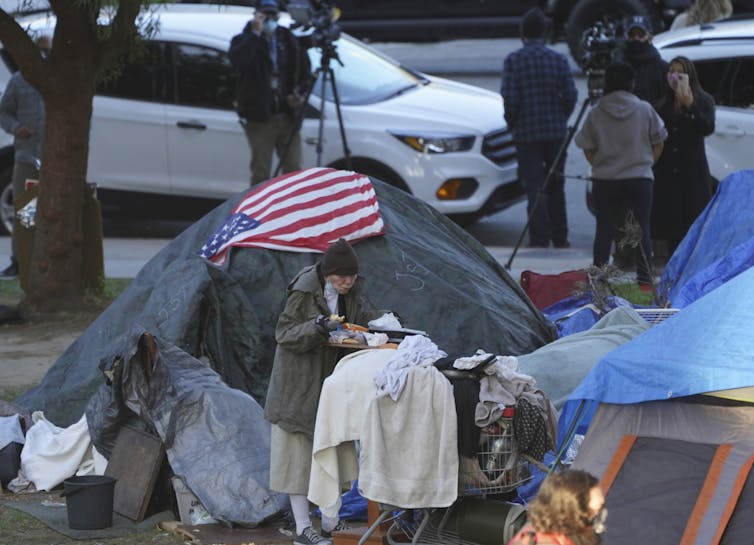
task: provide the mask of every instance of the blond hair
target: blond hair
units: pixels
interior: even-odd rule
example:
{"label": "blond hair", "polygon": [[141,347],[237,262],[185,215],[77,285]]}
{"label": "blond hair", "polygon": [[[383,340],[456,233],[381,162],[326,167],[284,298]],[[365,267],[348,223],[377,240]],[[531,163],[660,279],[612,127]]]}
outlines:
{"label": "blond hair", "polygon": [[692,6],[687,10],[687,25],[689,26],[713,22],[718,20],[727,18],[731,15],[733,10],[731,0],[696,0]]}

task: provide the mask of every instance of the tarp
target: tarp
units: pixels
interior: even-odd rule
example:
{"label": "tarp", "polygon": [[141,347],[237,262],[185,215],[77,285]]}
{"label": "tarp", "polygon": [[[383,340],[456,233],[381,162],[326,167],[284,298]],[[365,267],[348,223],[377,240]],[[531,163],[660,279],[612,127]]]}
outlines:
{"label": "tarp", "polygon": [[277,514],[286,504],[286,497],[269,489],[269,449],[270,427],[263,417],[263,409],[250,395],[227,386],[216,372],[207,365],[174,346],[135,326],[115,344],[102,359],[104,371],[110,379],[108,384],[102,384],[87,406],[86,414],[92,441],[98,450],[109,457],[121,426],[128,425],[157,435],[165,446],[167,456],[172,472],[181,478],[214,519],[227,523],[253,527]]}
{"label": "tarp", "polygon": [[[749,269],[729,281],[627,343],[606,354],[572,393],[565,405],[560,418],[560,431],[569,426],[582,400],[587,402],[592,413],[597,403],[630,404],[754,386],[754,337],[748,329],[754,321],[754,269]],[[581,433],[584,433],[588,419],[582,419]]]}
{"label": "tarp", "polygon": [[716,193],[701,214],[693,224],[665,267],[659,283],[658,291],[660,298],[669,301],[674,308],[683,308],[754,264],[754,215],[751,208],[754,197],[754,169],[732,173],[720,183]]}
{"label": "tarp", "polygon": [[601,358],[611,351],[634,338],[649,328],[649,324],[630,307],[619,307],[609,312],[589,329],[563,337],[533,352],[518,357],[520,372],[535,377],[537,388],[544,391],[558,410],[562,407],[566,400]]}
{"label": "tarp", "polygon": [[[228,386],[248,393],[263,406],[274,352],[274,327],[284,304],[287,283],[302,267],[314,263],[322,254],[296,253],[259,249],[234,249],[226,269],[217,268],[197,256],[197,252],[212,233],[221,226],[242,195],[228,201],[191,226],[148,262],[128,287],[57,360],[37,387],[23,394],[17,401],[33,410],[43,410],[50,420],[63,427],[79,419],[89,398],[104,380],[97,366],[113,344],[135,324],[196,358],[205,358]],[[556,338],[554,328],[532,304],[514,280],[474,238],[425,203],[385,184],[373,179],[387,233],[355,244],[368,294],[376,308],[388,308],[398,313],[405,327],[424,330],[447,353],[468,353],[480,348],[492,353],[516,355],[528,353]]]}

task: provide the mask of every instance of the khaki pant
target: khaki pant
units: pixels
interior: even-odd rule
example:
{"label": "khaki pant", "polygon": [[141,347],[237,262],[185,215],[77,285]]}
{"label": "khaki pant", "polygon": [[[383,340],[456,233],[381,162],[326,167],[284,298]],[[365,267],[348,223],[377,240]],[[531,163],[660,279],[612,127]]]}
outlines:
{"label": "khaki pant", "polygon": [[266,181],[271,177],[273,150],[280,159],[283,154],[282,173],[287,173],[301,169],[301,143],[299,130],[296,130],[287,152],[285,148],[294,128],[294,114],[275,114],[269,120],[261,122],[257,121],[246,121],[244,128],[251,150],[252,155],[250,167],[251,171],[251,185]]}
{"label": "khaki pant", "polygon": [[289,433],[273,423],[271,429],[270,470],[270,488],[275,491],[306,496],[308,492],[313,446],[312,440],[302,433]]}
{"label": "khaki pant", "polygon": [[[25,183],[27,179],[39,180],[39,171],[34,164],[18,161],[14,163],[12,178],[12,188],[14,199],[14,222],[19,221],[15,214],[21,206],[21,198],[16,198],[21,196],[25,190]],[[14,229],[12,240],[12,259],[17,260],[19,255],[20,247],[19,237],[20,233],[20,229]]]}

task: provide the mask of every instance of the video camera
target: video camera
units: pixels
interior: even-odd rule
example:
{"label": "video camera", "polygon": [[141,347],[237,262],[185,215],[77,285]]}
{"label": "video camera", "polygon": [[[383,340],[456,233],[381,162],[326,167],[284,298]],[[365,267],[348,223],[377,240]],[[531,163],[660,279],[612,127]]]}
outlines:
{"label": "video camera", "polygon": [[620,47],[624,40],[624,29],[621,23],[597,21],[593,26],[588,28],[583,32],[581,44],[584,51],[581,65],[587,75],[589,96],[594,99],[598,98],[603,94],[605,70],[609,64],[615,60]]}
{"label": "video camera", "polygon": [[340,26],[335,21],[333,4],[321,0],[290,0],[287,5],[287,10],[295,22],[295,26],[305,29],[314,28],[310,37],[312,46],[327,49],[332,47],[333,42],[339,39],[341,32]]}

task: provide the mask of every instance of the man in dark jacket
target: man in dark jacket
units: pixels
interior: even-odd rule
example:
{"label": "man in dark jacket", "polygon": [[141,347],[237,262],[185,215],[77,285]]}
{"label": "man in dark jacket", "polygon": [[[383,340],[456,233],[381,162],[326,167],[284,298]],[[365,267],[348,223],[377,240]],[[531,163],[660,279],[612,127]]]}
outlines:
{"label": "man in dark jacket", "polygon": [[530,221],[530,247],[549,247],[551,240],[556,249],[569,247],[564,189],[563,166],[567,155],[562,153],[554,175],[543,190],[547,174],[553,166],[566,134],[568,119],[573,110],[577,97],[574,79],[567,61],[564,56],[547,47],[544,41],[548,21],[540,8],[532,8],[522,18],[521,33],[524,46],[513,52],[504,60],[501,87],[501,94],[505,102],[505,118],[515,138],[520,179],[527,192]]}
{"label": "man in dark jacket", "polygon": [[295,545],[329,545],[332,531],[342,528],[340,520],[322,516],[322,535],[312,527],[309,515],[308,491],[316,416],[323,381],[332,373],[341,354],[339,349],[326,345],[330,330],[336,329],[341,322],[330,318],[334,313],[347,322],[366,326],[368,322],[383,315],[385,311],[367,310],[361,296],[362,279],[358,278],[358,258],[352,247],[343,238],[328,248],[321,261],[300,271],[288,286],[288,295],[285,307],[278,320],[275,335],[277,346],[265,406],[265,417],[271,422],[270,489],[289,494],[296,527]]}
{"label": "man in dark jacket", "polygon": [[[267,180],[271,175],[273,150],[282,160],[283,173],[299,170],[301,166],[300,124],[296,123],[296,113],[302,106],[302,99],[309,85],[311,68],[306,49],[290,30],[277,25],[279,12],[276,0],[260,0],[253,19],[247,23],[241,34],[234,36],[229,47],[229,58],[237,73],[236,108],[251,148],[251,185]],[[285,149],[290,137],[290,148]]]}
{"label": "man in dark jacket", "polygon": [[652,43],[653,37],[650,23],[644,15],[630,16],[625,26],[625,33],[626,41],[622,59],[631,66],[635,73],[635,83],[634,94],[654,106],[659,99],[665,95],[666,89],[666,75],[668,66]]}

